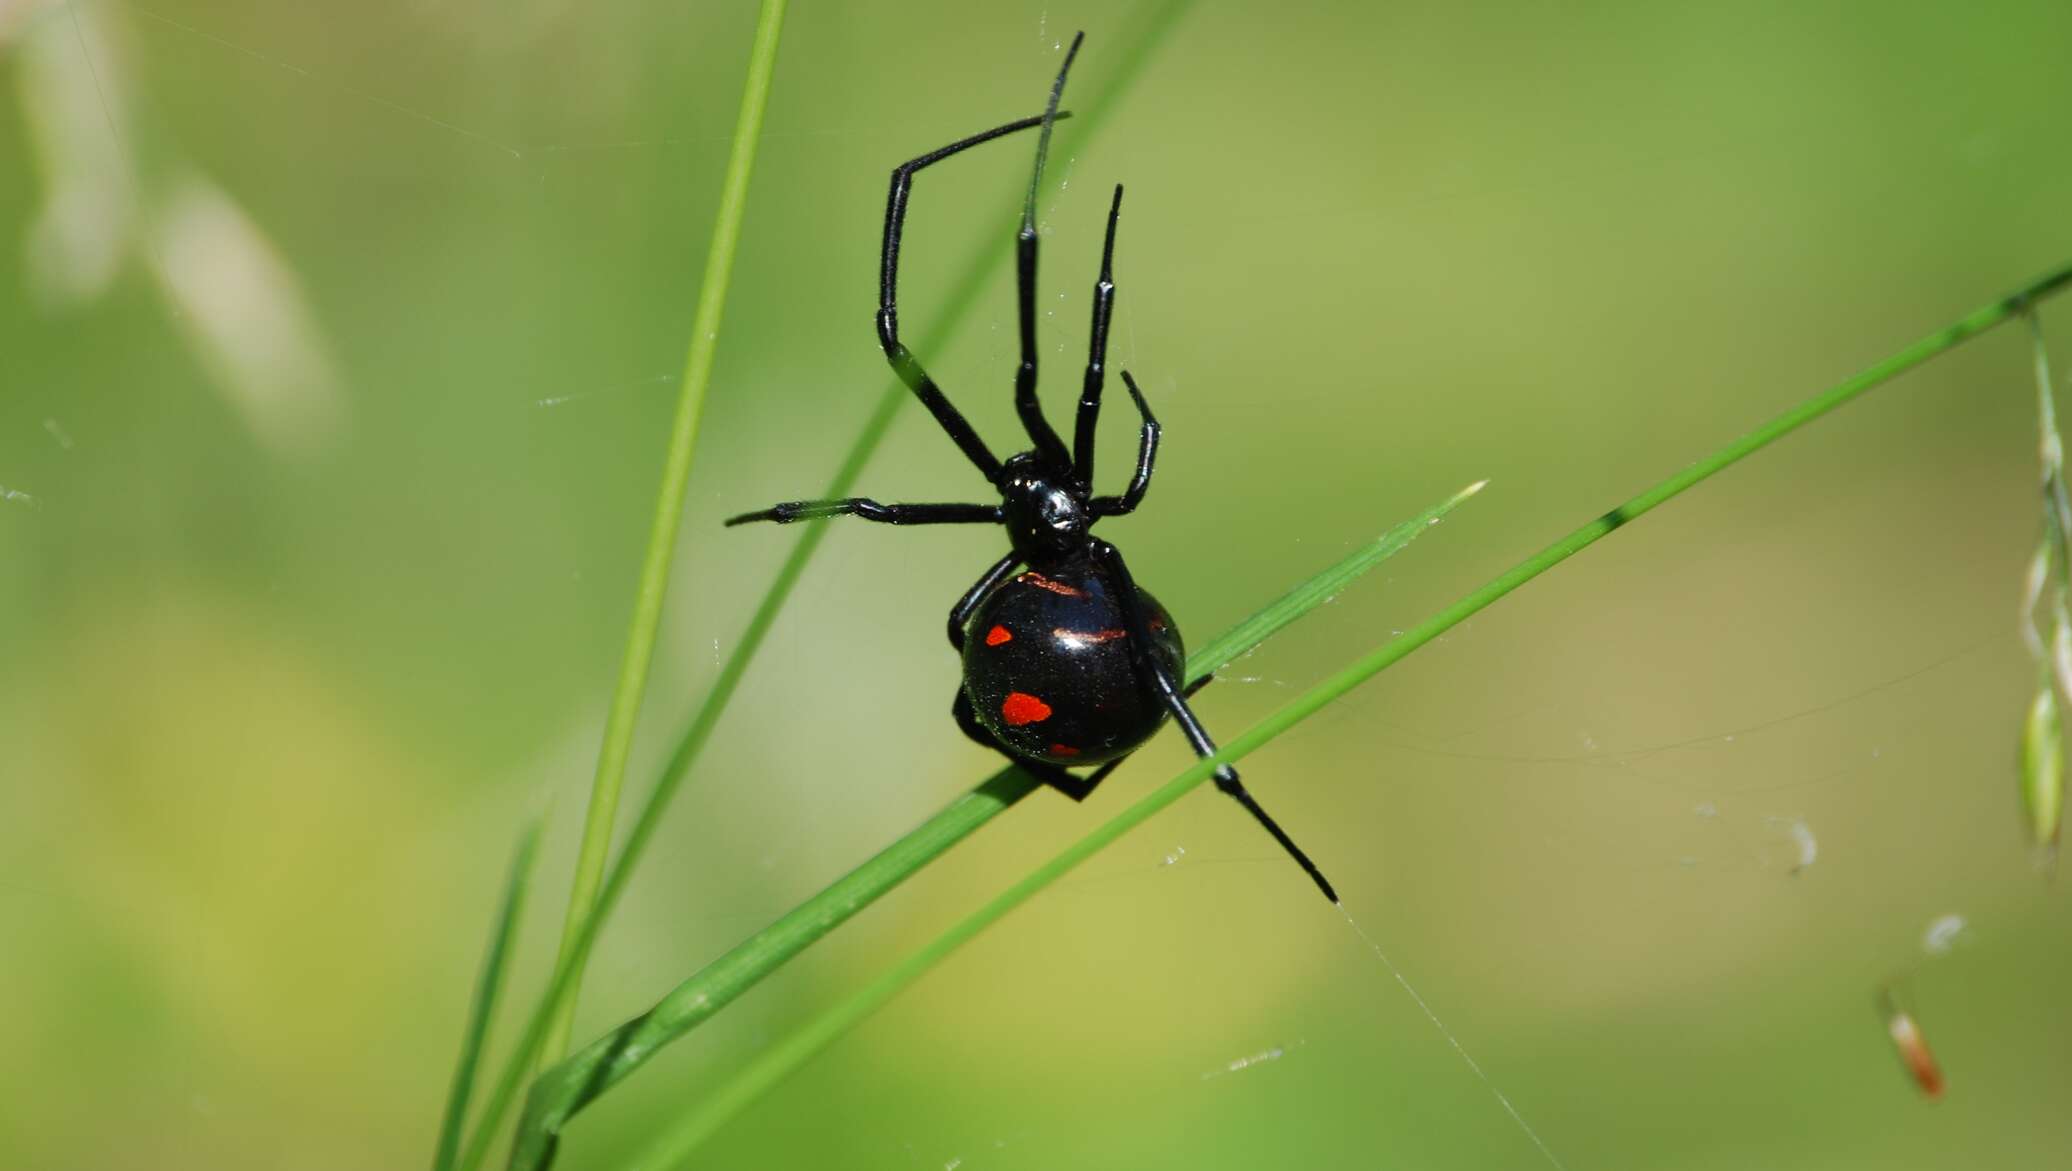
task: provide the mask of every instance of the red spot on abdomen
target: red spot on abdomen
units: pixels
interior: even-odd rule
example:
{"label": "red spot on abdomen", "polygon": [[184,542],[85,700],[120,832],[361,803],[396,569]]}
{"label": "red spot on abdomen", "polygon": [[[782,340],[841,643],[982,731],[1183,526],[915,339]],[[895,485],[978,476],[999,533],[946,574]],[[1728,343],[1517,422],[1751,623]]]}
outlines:
{"label": "red spot on abdomen", "polygon": [[1013,636],[1004,626],[994,625],[986,635],[984,641],[987,646],[996,646],[1011,641]]}
{"label": "red spot on abdomen", "polygon": [[1020,726],[1047,719],[1052,713],[1052,708],[1038,697],[1023,692],[1015,691],[1008,694],[1001,706],[1002,714],[1007,723],[1012,726]]}
{"label": "red spot on abdomen", "polygon": [[1053,743],[1048,747],[1051,755],[1065,757],[1078,757],[1082,752],[1076,747],[1060,743]]}

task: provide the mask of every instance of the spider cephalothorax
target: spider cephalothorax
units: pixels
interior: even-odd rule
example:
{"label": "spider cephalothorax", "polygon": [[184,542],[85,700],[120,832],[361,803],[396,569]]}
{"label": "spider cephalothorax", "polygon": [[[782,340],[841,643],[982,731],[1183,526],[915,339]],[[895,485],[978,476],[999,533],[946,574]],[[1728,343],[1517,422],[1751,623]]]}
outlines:
{"label": "spider cephalothorax", "polygon": [[[1134,378],[1120,374],[1141,418],[1136,472],[1122,495],[1098,496],[1092,490],[1095,441],[1115,287],[1111,271],[1123,188],[1115,187],[1093,301],[1091,340],[1070,448],[1044,417],[1037,396],[1035,205],[1058,102],[1083,36],[1074,37],[1042,115],[1012,122],[931,151],[893,170],[881,256],[878,337],[888,362],[961,451],[1000,493],[999,504],[884,504],[864,498],[789,502],[731,518],[728,525],[849,515],[889,524],[987,523],[1004,525],[1011,548],[958,601],[949,614],[948,639],[963,658],[963,675],[952,713],[967,736],[1008,756],[1044,783],[1080,800],[1171,715],[1199,755],[1214,754],[1215,745],[1192,711],[1182,686],[1185,657],[1177,628],[1159,602],[1137,586],[1119,551],[1090,532],[1098,518],[1131,513],[1149,490],[1161,430]],[[1016,241],[1020,360],[1015,379],[1015,407],[1033,448],[1001,462],[899,339],[896,299],[900,247],[913,175],[934,163],[1004,135],[1040,126],[1036,161]],[[1253,799],[1232,767],[1223,764],[1214,773],[1217,787],[1240,802],[1299,863],[1328,898],[1337,897],[1318,869]],[[1085,778],[1067,771],[1073,765],[1101,765]]]}
{"label": "spider cephalothorax", "polygon": [[1085,550],[1094,516],[1088,490],[1071,476],[1069,470],[1047,465],[1039,454],[1031,450],[1011,457],[1004,466],[999,486],[1002,496],[1002,519],[1013,547],[1024,563],[1062,556]]}

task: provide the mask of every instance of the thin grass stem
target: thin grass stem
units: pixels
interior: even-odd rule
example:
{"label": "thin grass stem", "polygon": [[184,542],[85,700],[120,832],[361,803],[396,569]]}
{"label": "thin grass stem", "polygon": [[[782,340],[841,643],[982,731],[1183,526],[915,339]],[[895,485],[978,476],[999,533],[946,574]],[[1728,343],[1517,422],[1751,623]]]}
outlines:
{"label": "thin grass stem", "polygon": [[458,1167],[478,1168],[525,1073],[537,1059],[551,1060],[565,1047],[574,1012],[592,919],[608,855],[630,748],[645,695],[699,429],[752,170],[773,73],[787,0],[762,1],[698,300],[636,598],[593,781],[554,973],[546,994],[491,1096],[483,1118]]}
{"label": "thin grass stem", "polygon": [[523,831],[510,864],[499,913],[481,967],[436,1146],[433,1171],[450,1171],[456,1158],[480,1060],[505,980],[530,880],[543,820],[537,818]]}
{"label": "thin grass stem", "polygon": [[780,39],[787,0],[763,0],[757,25],[698,300],[636,599],[596,769],[557,961],[570,972],[541,1046],[541,1060],[552,1061],[565,1049],[579,989],[582,965],[571,962],[585,920],[591,915],[604,874],[627,763],[648,680],[717,342]]}

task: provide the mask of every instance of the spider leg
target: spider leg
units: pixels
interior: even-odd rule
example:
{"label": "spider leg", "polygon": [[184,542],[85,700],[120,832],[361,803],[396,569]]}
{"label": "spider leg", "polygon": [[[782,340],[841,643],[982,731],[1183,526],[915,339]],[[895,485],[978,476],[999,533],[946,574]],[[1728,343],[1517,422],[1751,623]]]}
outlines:
{"label": "spider leg", "polygon": [[965,641],[966,627],[972,614],[987,595],[1009,576],[1020,563],[1019,555],[1010,553],[997,562],[959,599],[950,612],[947,625],[949,641],[953,648],[961,653]]}
{"label": "spider leg", "polygon": [[1123,380],[1137,407],[1142,420],[1137,470],[1126,492],[1121,497],[1107,496],[1094,498],[1090,505],[1095,516],[1112,516],[1129,514],[1139,505],[1147,492],[1153,472],[1161,431],[1158,423],[1134,380],[1127,371],[1122,371]]}
{"label": "spider leg", "polygon": [[1017,282],[1019,315],[1020,361],[1015,382],[1015,407],[1037,451],[1051,464],[1068,467],[1071,457],[1060,437],[1044,417],[1036,396],[1037,364],[1036,321],[1038,235],[1035,224],[1037,192],[1041,182],[1057,106],[1070,68],[1083,39],[1084,33],[1076,34],[1053,84],[1041,130],[1017,242]]}
{"label": "spider leg", "polygon": [[1099,276],[1094,288],[1090,346],[1075,426],[1073,464],[1075,477],[1083,487],[1090,488],[1093,479],[1096,429],[1105,377],[1105,361],[1115,289],[1112,276],[1112,263],[1123,188],[1119,183],[1115,189],[1108,220]]}
{"label": "spider leg", "polygon": [[783,502],[766,509],[737,515],[723,522],[728,527],[759,521],[782,523],[844,515],[854,515],[870,521],[899,525],[957,523],[1001,523],[1000,507],[992,505],[952,503],[886,504],[865,498]]}
{"label": "spider leg", "polygon": [[[1208,757],[1217,750],[1213,741],[1189,707],[1186,698],[1169,673],[1151,652],[1150,634],[1134,582],[1119,552],[1105,541],[1094,541],[1094,553],[1113,571],[1125,621],[1131,653],[1138,670],[1149,679],[1199,756]],[[1334,905],[1339,901],[1332,886],[1313,862],[1245,789],[1235,769],[1226,764],[1217,767],[1214,777],[1217,788],[1241,804],[1293,858]]]}
{"label": "spider leg", "polygon": [[914,173],[935,163],[1001,136],[1070,116],[1065,113],[1048,112],[1039,116],[1020,119],[958,141],[908,161],[892,171],[881,252],[880,305],[876,323],[881,347],[896,375],[908,386],[970,461],[991,481],[997,479],[1001,464],[899,338],[896,301],[899,262],[906,212]]}

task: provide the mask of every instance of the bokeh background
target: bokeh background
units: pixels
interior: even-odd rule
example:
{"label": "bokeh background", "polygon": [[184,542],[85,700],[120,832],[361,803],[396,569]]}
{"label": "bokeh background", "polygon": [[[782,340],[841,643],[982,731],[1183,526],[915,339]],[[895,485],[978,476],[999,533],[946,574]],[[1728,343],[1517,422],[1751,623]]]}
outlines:
{"label": "bokeh background", "polygon": [[[12,2],[0,3],[0,1050],[0,1165],[28,1168],[404,1167],[425,1161],[509,846],[528,816],[553,817],[509,1008],[528,1004],[548,963],[641,549],[754,17],[753,4]],[[1438,1030],[1370,947],[1227,802],[1201,792],[1044,893],[727,1128],[700,1166],[881,1168],[1548,1166],[1492,1085],[1567,1168],[2052,1166],[2072,1141],[2072,911],[2026,846],[2012,764],[2033,671],[2016,632],[2020,575],[2039,528],[2028,346],[2012,328],[1970,344],[1626,529],[1403,663],[1249,761],[1251,785],[1335,878],[1355,919],[1446,1026]],[[1070,401],[1108,185],[1127,181],[1115,357],[1140,375],[1168,430],[1148,506],[1109,531],[1198,642],[1399,519],[1484,476],[1489,490],[1403,555],[1226,674],[1199,707],[1226,736],[1546,541],[1780,409],[2072,256],[2072,9],[2057,0],[1991,4],[799,3],[786,26],[632,786],[642,791],[797,534],[718,528],[727,513],[819,491],[888,380],[869,324],[886,171],[902,158],[1034,108],[1073,28],[1090,32],[1075,91],[1106,85],[1121,48],[1165,28],[1099,134],[1062,126],[1044,221],[1048,401]],[[904,831],[994,766],[946,717],[956,677],[941,614],[999,548],[997,533],[846,526],[831,534],[754,665],[592,966],[576,1033],[594,1035]],[[750,1057],[1185,763],[1167,735],[1082,808],[1043,794],[999,820],[672,1050],[570,1128],[567,1166],[613,1167]],[[976,248],[1008,249],[1027,143],[930,171],[916,194],[903,316],[919,331]],[[1010,444],[1011,296],[1006,268],[933,367],[998,448]],[[910,406],[862,482],[884,499],[970,498],[982,485]],[[1945,1101],[1924,1102],[1891,1053],[1876,996],[1895,980],[1951,1076]],[[1965,925],[1939,958],[1922,935],[1952,914]],[[1127,451],[1130,420],[1113,410],[1106,450]]]}

